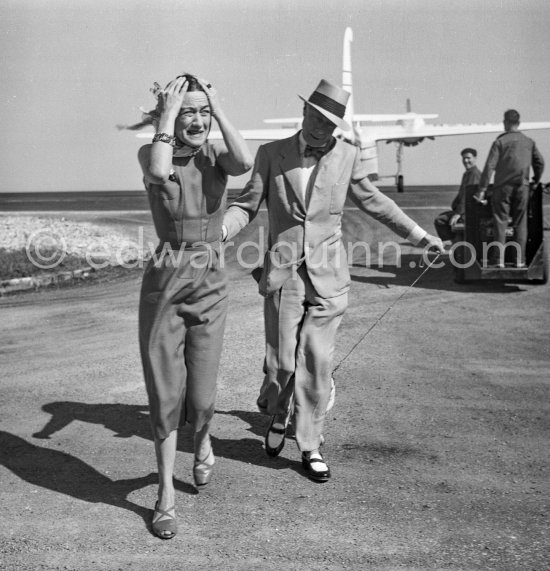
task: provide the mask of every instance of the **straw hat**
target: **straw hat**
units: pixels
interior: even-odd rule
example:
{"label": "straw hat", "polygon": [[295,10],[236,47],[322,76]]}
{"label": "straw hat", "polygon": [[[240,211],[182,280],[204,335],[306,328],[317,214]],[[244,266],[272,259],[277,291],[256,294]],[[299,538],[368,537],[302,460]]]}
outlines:
{"label": "straw hat", "polygon": [[349,92],[339,87],[334,85],[323,79],[307,100],[299,94],[299,96],[303,101],[317,110],[338,127],[345,131],[352,129],[343,119],[350,94]]}

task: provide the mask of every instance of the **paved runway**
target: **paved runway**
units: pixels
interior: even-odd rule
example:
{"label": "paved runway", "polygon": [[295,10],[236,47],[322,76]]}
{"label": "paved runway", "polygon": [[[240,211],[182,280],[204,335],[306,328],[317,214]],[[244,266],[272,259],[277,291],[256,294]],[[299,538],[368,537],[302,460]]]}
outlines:
{"label": "paved runway", "polygon": [[[102,191],[74,192],[32,192],[20,193],[0,192],[0,212],[29,211],[41,212],[66,211],[148,211],[149,207],[146,193],[143,189],[134,191]],[[438,187],[408,187],[405,194],[418,197],[419,194],[426,193],[433,195],[443,192],[451,192],[457,188],[453,186],[440,186]],[[228,192],[229,202],[241,192],[239,188],[230,188]],[[396,193],[393,187],[382,187],[383,191],[391,195]]]}

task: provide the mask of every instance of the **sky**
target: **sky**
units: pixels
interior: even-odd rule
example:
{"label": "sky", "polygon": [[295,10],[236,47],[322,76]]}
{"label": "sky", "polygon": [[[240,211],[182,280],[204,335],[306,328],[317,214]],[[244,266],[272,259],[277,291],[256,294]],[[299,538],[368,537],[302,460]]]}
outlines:
{"label": "sky", "polygon": [[[298,94],[308,97],[322,78],[340,84],[343,35],[347,25],[353,28],[352,61],[356,113],[404,113],[407,97],[416,113],[439,113],[436,123],[500,122],[505,108],[517,108],[524,122],[550,120],[550,1],[538,0],[116,0],[3,0],[0,6],[1,57],[0,62],[0,119],[3,129],[3,159],[0,163],[0,192],[115,190],[139,190],[143,188],[136,152],[144,142],[132,132],[117,130],[116,125],[140,121],[139,106],[154,107],[149,89],[155,80],[163,85],[185,70],[206,78],[216,87],[226,113],[237,129],[264,128],[263,118],[300,116],[302,107]],[[405,150],[404,171],[406,185],[458,185],[463,169],[458,152],[467,145],[477,147],[482,167],[494,135],[469,135],[436,139]],[[395,145],[379,145],[380,174],[395,172]],[[550,131],[533,131],[526,133],[535,139],[550,168]],[[230,187],[241,187],[247,177],[230,180]],[[250,143],[253,153],[259,145]]]}

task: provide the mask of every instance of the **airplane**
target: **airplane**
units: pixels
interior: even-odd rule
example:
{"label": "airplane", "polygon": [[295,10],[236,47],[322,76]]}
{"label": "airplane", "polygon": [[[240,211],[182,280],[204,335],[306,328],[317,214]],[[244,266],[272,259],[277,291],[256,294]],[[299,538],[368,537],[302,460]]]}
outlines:
{"label": "airplane", "polygon": [[[354,108],[351,57],[351,44],[353,40],[353,30],[348,26],[344,32],[342,71],[342,88],[348,91],[350,95],[344,119],[353,128],[349,131],[335,130],[335,136],[340,137],[361,148],[361,160],[365,162],[371,180],[376,181],[385,178],[393,178],[398,192],[404,192],[403,157],[404,147],[416,146],[426,139],[433,140],[437,137],[489,133],[500,133],[504,131],[502,123],[469,124],[438,124],[426,123],[426,120],[438,118],[438,114],[420,114],[412,112],[409,98],[406,104],[406,113],[388,114],[356,114]],[[239,130],[244,139],[255,141],[265,141],[282,139],[290,136],[301,128],[302,117],[277,119],[264,119],[265,124],[277,124],[279,128]],[[378,173],[378,143],[396,143],[396,159],[397,169],[395,175],[383,176]],[[522,131],[544,129],[550,129],[550,122],[522,122],[520,126]],[[209,139],[222,139],[221,131],[210,131]],[[138,133],[136,137],[151,138],[153,133]]]}

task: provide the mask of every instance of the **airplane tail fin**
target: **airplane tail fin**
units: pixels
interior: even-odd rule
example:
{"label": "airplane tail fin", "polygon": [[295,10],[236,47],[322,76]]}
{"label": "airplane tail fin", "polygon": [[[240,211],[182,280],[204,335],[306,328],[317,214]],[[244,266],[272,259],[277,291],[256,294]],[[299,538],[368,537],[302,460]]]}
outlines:
{"label": "airplane tail fin", "polygon": [[347,138],[352,138],[355,143],[356,135],[353,123],[354,111],[352,76],[351,59],[351,44],[353,41],[353,30],[348,26],[345,31],[343,45],[342,76],[342,88],[350,93],[350,95],[346,109],[344,119],[353,129],[345,134]]}
{"label": "airplane tail fin", "polygon": [[345,31],[343,46],[342,87],[350,93],[345,115],[344,120],[352,127],[351,131],[345,132],[345,138],[362,149],[361,150],[361,160],[367,167],[370,180],[378,180],[378,166],[376,142],[372,141],[365,143],[362,141],[360,123],[353,120],[356,119],[354,108],[353,87],[351,58],[351,44],[353,41],[353,33],[351,28],[347,27]]}
{"label": "airplane tail fin", "polygon": [[[433,119],[438,117],[438,114],[419,114],[415,113],[414,115],[419,118],[424,119]],[[412,114],[412,109],[411,102],[410,98],[406,98],[406,113],[408,114]],[[406,114],[405,116],[401,117],[402,118],[406,118]]]}

